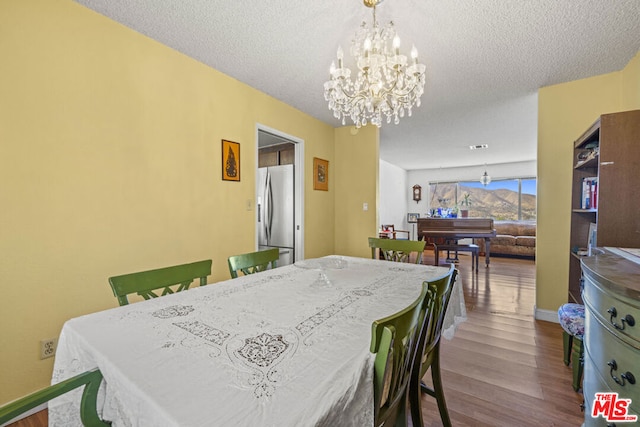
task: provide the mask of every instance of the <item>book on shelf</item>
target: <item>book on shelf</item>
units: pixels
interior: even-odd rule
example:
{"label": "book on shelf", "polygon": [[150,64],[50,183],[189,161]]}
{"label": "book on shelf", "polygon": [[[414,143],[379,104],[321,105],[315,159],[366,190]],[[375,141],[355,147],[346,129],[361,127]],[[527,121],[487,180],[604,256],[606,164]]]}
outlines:
{"label": "book on shelf", "polygon": [[582,186],[581,209],[596,209],[597,207],[598,178],[599,177],[587,177],[582,180]]}
{"label": "book on shelf", "polygon": [[588,256],[592,256],[592,249],[596,247],[597,245],[597,224],[595,223],[590,223],[589,228],[588,241],[587,248],[588,252]]}

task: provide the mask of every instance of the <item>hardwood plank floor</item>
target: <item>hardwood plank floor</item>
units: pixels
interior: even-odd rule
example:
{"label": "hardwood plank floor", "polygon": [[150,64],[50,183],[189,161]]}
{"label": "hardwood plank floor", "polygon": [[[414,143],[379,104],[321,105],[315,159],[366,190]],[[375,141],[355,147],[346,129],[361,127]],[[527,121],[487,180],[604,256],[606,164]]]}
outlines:
{"label": "hardwood plank floor", "polygon": [[48,427],[48,415],[46,410],[42,410],[32,415],[17,422],[8,425],[7,427]]}
{"label": "hardwood plank floor", "polygon": [[[573,392],[571,370],[562,363],[562,331],[559,324],[533,320],[533,309],[535,298],[535,263],[529,260],[492,257],[489,269],[481,266],[479,273],[472,273],[470,256],[461,253],[458,266],[465,297],[468,320],[460,325],[452,341],[443,340],[441,345],[442,375],[446,397],[452,424],[457,427],[471,426],[476,427],[552,426],[573,427],[582,425],[583,415],[579,406],[582,402],[582,394]],[[442,426],[434,399],[423,394],[422,402],[425,425],[429,427]],[[47,411],[40,412],[10,427],[47,427]],[[433,264],[433,252],[425,251],[424,264]]]}
{"label": "hardwood plank floor", "polygon": [[[572,391],[572,370],[562,363],[562,328],[556,323],[534,320],[533,311],[535,300],[535,264],[533,260],[494,257],[489,268],[480,267],[478,274],[471,272],[471,257],[460,254],[458,266],[464,291],[468,320],[460,325],[452,341],[443,339],[441,346],[441,370],[447,404],[452,423],[455,427],[506,426],[562,426],[573,427],[582,425],[584,415],[580,408],[583,394]],[[423,394],[422,403],[425,426],[442,426],[435,399]],[[432,251],[426,251],[422,263],[433,264]]]}

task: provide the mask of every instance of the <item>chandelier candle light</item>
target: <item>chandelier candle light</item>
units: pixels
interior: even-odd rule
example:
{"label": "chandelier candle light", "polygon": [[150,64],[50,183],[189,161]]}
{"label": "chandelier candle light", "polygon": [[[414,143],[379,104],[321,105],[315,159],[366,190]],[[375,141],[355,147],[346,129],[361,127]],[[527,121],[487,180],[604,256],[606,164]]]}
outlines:
{"label": "chandelier candle light", "polygon": [[383,114],[389,124],[393,116],[395,125],[406,114],[411,117],[413,105],[420,106],[420,98],[424,91],[426,65],[418,63],[418,52],[414,45],[411,51],[411,60],[400,54],[400,39],[396,33],[392,22],[383,27],[379,27],[376,18],[376,6],[383,0],[363,0],[365,5],[373,9],[373,24],[370,29],[365,21],[356,33],[351,46],[351,53],[357,64],[357,76],[353,82],[351,76],[351,69],[344,65],[344,52],[340,46],[337,51],[337,65],[333,61],[330,68],[330,80],[324,83],[324,93],[329,109],[333,110],[335,117],[342,120],[343,126],[348,115],[357,128],[369,123],[381,127]]}

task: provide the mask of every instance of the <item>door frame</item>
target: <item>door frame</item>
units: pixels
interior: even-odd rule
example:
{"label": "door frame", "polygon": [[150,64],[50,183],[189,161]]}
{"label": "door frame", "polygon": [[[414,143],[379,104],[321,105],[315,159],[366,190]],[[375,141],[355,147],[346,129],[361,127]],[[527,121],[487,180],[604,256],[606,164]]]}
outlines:
{"label": "door frame", "polygon": [[[259,132],[262,131],[272,134],[294,144],[294,215],[295,227],[294,234],[295,256],[295,261],[304,260],[304,140],[259,123],[257,123],[255,133],[255,161],[256,169],[255,178],[254,207],[257,206],[258,182],[257,170],[259,166],[258,155],[259,157]],[[258,251],[258,237],[259,235],[257,222],[258,218],[257,208],[255,209],[254,224],[255,247]]]}

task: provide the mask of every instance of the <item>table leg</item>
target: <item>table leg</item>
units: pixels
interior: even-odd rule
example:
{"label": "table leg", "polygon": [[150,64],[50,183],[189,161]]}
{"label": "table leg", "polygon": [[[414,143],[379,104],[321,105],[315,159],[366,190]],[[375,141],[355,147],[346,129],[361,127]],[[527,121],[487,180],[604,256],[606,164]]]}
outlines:
{"label": "table leg", "polygon": [[475,258],[475,264],[474,262],[476,274],[478,271],[478,265],[479,261],[478,260],[479,256],[479,252],[477,248],[476,249],[476,250],[472,252],[472,262]]}
{"label": "table leg", "polygon": [[489,267],[490,261],[490,238],[485,238],[485,257],[486,267]]}

